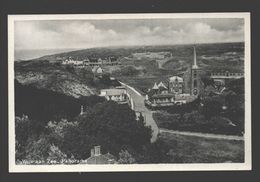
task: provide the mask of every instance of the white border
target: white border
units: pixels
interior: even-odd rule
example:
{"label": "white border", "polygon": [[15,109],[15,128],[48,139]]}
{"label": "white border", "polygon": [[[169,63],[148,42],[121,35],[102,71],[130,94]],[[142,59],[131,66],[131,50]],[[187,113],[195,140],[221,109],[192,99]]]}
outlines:
{"label": "white border", "polygon": [[[9,172],[88,172],[102,172],[133,171],[208,171],[215,170],[219,171],[226,170],[251,170],[252,166],[251,139],[251,51],[250,44],[251,46],[250,27],[250,13],[246,12],[241,13],[178,13],[172,14],[168,13],[144,14],[85,14],[63,15],[8,15],[8,84],[9,94],[8,98],[9,108],[9,121],[8,125],[9,129]],[[91,20],[106,19],[158,19],[160,18],[166,19],[177,18],[181,19],[190,18],[194,19],[199,18],[243,18],[245,23],[244,29],[245,35],[245,110],[245,163],[226,163],[194,164],[146,164],[114,165],[84,165],[80,164],[74,165],[15,165],[15,125],[14,118],[15,120],[14,109],[14,21],[25,20],[83,20],[87,19]]]}

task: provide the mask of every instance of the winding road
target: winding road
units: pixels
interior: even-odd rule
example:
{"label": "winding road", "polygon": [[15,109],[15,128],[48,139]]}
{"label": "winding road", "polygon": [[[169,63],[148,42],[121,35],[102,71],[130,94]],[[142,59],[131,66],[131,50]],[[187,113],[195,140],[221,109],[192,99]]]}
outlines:
{"label": "winding road", "polygon": [[196,132],[182,131],[178,131],[165,129],[161,128],[159,129],[157,125],[152,116],[152,114],[153,112],[146,108],[144,103],[145,97],[143,96],[137,91],[132,87],[124,83],[120,82],[122,85],[126,87],[127,92],[130,96],[132,99],[134,107],[132,108],[137,112],[142,112],[145,118],[145,121],[146,125],[151,127],[153,133],[152,134],[151,142],[155,142],[157,139],[159,133],[169,133],[181,135],[191,136],[209,138],[219,139],[232,140],[244,140],[244,136],[226,135],[217,134],[203,133]]}
{"label": "winding road", "polygon": [[145,97],[143,96],[137,91],[132,87],[121,82],[120,83],[125,86],[128,94],[129,94],[133,101],[134,106],[134,110],[137,112],[142,112],[144,116],[146,125],[151,127],[152,131],[152,135],[151,142],[155,142],[159,133],[159,129],[157,125],[152,116],[152,112],[146,108],[144,103]]}

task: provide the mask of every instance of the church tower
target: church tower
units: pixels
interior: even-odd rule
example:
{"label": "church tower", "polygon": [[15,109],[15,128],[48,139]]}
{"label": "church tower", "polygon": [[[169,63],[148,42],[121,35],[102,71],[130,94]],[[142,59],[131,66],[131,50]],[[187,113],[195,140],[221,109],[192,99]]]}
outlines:
{"label": "church tower", "polygon": [[200,93],[200,77],[199,72],[200,74],[200,69],[197,64],[196,51],[196,49],[194,45],[193,52],[193,64],[191,68],[191,95],[198,96]]}

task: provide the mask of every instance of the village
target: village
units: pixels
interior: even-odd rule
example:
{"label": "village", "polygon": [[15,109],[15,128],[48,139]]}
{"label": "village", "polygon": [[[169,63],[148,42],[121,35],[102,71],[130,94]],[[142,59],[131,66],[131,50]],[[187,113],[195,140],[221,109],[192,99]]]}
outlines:
{"label": "village", "polygon": [[84,17],[80,15],[57,18],[50,15],[47,19],[31,16],[18,18],[14,14],[8,21],[8,36],[8,43],[10,50],[8,56],[8,90],[12,92],[8,96],[8,129],[10,136],[9,164],[19,170],[25,166],[39,172],[38,168],[50,171],[60,166],[72,167],[67,171],[93,171],[117,169],[121,171],[125,169],[143,171],[143,165],[152,170],[155,164],[162,170],[173,170],[181,164],[205,164],[205,170],[212,165],[240,164],[248,162],[248,136],[250,136],[250,108],[249,104],[250,80],[250,45],[247,39],[250,35],[245,34],[250,23],[244,14],[217,17],[202,15],[197,16],[193,13],[189,16],[171,16],[171,13],[154,15],[147,14],[133,15],[88,15]]}
{"label": "village", "polygon": [[[146,107],[153,110],[171,106],[184,104],[192,102],[198,98],[204,91],[204,84],[201,79],[201,75],[206,71],[199,67],[197,63],[196,49],[197,48],[193,47],[193,63],[187,71],[182,75],[173,75],[166,80],[162,80],[159,82],[155,82],[152,88],[147,88],[147,92],[144,96],[144,103]],[[122,61],[118,58],[111,56],[111,57],[100,59],[102,58],[92,58],[90,59],[86,58],[82,60],[76,59],[69,57],[62,61],[62,65],[71,65],[76,68],[82,68],[91,67],[94,75],[100,78],[106,73],[103,68],[107,66],[111,66],[122,65]],[[100,96],[104,97],[108,100],[112,100],[120,104],[130,104],[131,107],[134,108],[134,103],[131,97],[127,92],[125,86],[118,86],[114,88],[108,88],[100,90]],[[225,81],[227,80],[243,78],[245,74],[241,73],[231,73],[227,71],[221,72],[212,72],[209,77],[214,81],[215,87],[215,93],[222,89],[222,92],[225,87]],[[173,55],[169,52],[148,52],[142,53],[138,52],[131,55],[138,60],[145,58],[162,60]],[[116,78],[110,76],[110,80],[115,80]]]}
{"label": "village", "polygon": [[[122,80],[120,76],[114,75],[108,69],[128,69],[139,62],[154,64],[153,70],[165,71],[162,65],[166,62],[172,60],[172,53],[167,51],[163,52],[156,52],[150,51],[140,52],[134,52],[129,55],[122,58],[111,55],[106,57],[74,57],[69,55],[62,60],[58,59],[59,64],[53,63],[49,64],[50,68],[61,70],[68,75],[74,76],[82,80],[81,84],[88,86],[95,86],[95,89],[91,96],[79,98],[81,100],[78,106],[65,112],[73,114],[76,120],[82,117],[82,123],[89,123],[89,119],[84,119],[89,113],[95,105],[95,102],[87,106],[86,101],[90,103],[92,99],[88,98],[94,96],[94,100],[99,102],[103,99],[104,104],[113,105],[113,107],[125,108],[129,109],[123,114],[129,114],[133,113],[132,118],[135,122],[142,122],[146,129],[152,130],[149,139],[151,146],[164,138],[164,140],[168,140],[169,136],[177,134],[184,137],[189,136],[227,140],[243,141],[243,126],[240,126],[243,121],[239,120],[235,121],[242,116],[231,115],[232,121],[227,114],[234,111],[234,106],[237,114],[240,108],[240,96],[235,92],[230,90],[230,83],[234,81],[235,87],[241,86],[241,80],[245,77],[243,72],[235,72],[228,70],[216,71],[208,70],[202,66],[202,56],[197,57],[197,52],[201,55],[196,46],[190,46],[186,70],[179,72],[169,70],[167,76],[158,74],[155,80],[151,79],[149,85],[142,90],[137,87],[141,82],[126,82],[126,79]],[[93,143],[84,153],[85,157],[80,160],[71,158],[65,160],[69,163],[92,164],[117,164],[122,163],[119,156],[130,155],[128,151],[113,151],[114,149],[107,146],[103,143]],[[135,81],[136,77],[140,77],[143,75],[131,75],[125,78]],[[67,125],[75,125],[72,122],[62,119],[61,124]],[[115,112],[114,117],[106,116],[107,119],[116,119],[120,114]],[[22,114],[20,120],[29,120],[30,118],[26,115]],[[24,164],[29,161],[23,160],[19,162]],[[87,78],[82,76],[84,72],[87,73]],[[28,77],[34,77],[27,72]],[[233,100],[233,98],[238,98],[238,102]],[[37,77],[38,80],[45,77]],[[97,108],[93,108],[95,114]],[[163,157],[168,156],[163,153]],[[74,83],[73,79],[70,84]]]}
{"label": "village", "polygon": [[[156,142],[159,132],[170,132],[159,128],[153,117],[152,112],[155,110],[160,110],[175,105],[179,106],[194,102],[204,94],[204,84],[201,77],[205,70],[201,69],[197,63],[196,47],[193,47],[193,60],[187,75],[180,76],[178,75],[174,75],[165,80],[159,82],[155,82],[152,88],[147,88],[148,92],[144,95],[141,94],[134,88],[121,82],[121,86],[117,86],[112,88],[101,89],[99,95],[109,101],[114,101],[119,104],[127,104],[135,111],[137,120],[142,115],[147,126],[150,126],[152,130],[152,135],[151,142]],[[225,81],[230,80],[239,79],[244,77],[244,73],[231,73],[227,71],[221,72],[211,73],[210,77],[214,82],[213,92],[217,94],[221,94],[225,88]],[[101,146],[95,146],[91,151],[91,156],[80,163],[93,164],[114,164],[118,163],[113,155],[109,153],[103,154],[101,152]],[[70,59],[63,61],[63,65],[72,64],[77,68],[81,68],[81,66],[91,66],[95,76],[102,78],[102,76],[105,72],[103,68],[105,64],[112,66],[111,58],[108,62],[101,61],[101,59],[94,63],[90,63],[90,61],[77,61]],[[156,53],[137,53],[132,55],[138,56],[138,59],[142,59],[143,56],[148,57],[151,55],[156,56]],[[85,110],[81,107],[80,115],[84,114]],[[116,60],[112,65],[122,64],[117,61]],[[117,78],[110,77],[111,81]],[[222,137],[217,135],[212,137]],[[165,57],[158,57],[163,59]],[[162,53],[158,54],[162,56]]]}

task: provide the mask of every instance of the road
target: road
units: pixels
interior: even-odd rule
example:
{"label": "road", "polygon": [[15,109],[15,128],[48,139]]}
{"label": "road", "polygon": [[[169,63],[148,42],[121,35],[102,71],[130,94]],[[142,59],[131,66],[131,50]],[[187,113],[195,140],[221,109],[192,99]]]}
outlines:
{"label": "road", "polygon": [[152,131],[152,135],[151,142],[155,142],[159,133],[159,129],[157,125],[152,116],[152,112],[145,107],[144,103],[145,97],[143,96],[137,91],[133,88],[121,82],[120,83],[126,87],[127,92],[133,100],[134,108],[135,111],[142,112],[145,118],[145,123],[147,126],[151,126]]}
{"label": "road", "polygon": [[175,134],[181,135],[192,136],[208,138],[220,139],[231,140],[244,140],[244,137],[242,136],[226,135],[217,134],[203,133],[196,132],[182,131],[178,131],[159,128],[158,127],[152,116],[152,111],[148,110],[145,106],[144,103],[145,97],[143,96],[137,91],[132,87],[121,82],[120,83],[126,87],[127,91],[127,92],[131,97],[133,99],[134,109],[136,111],[142,112],[144,114],[145,120],[147,126],[151,126],[152,132],[153,130],[151,141],[152,142],[156,141],[157,138],[159,133],[161,132],[161,133],[165,132]]}
{"label": "road", "polygon": [[203,133],[193,132],[181,131],[177,131],[165,129],[160,128],[160,130],[158,130],[162,133],[164,132],[168,133],[181,135],[192,136],[208,138],[218,139],[233,140],[244,140],[244,137],[242,136],[227,135],[215,134]]}

